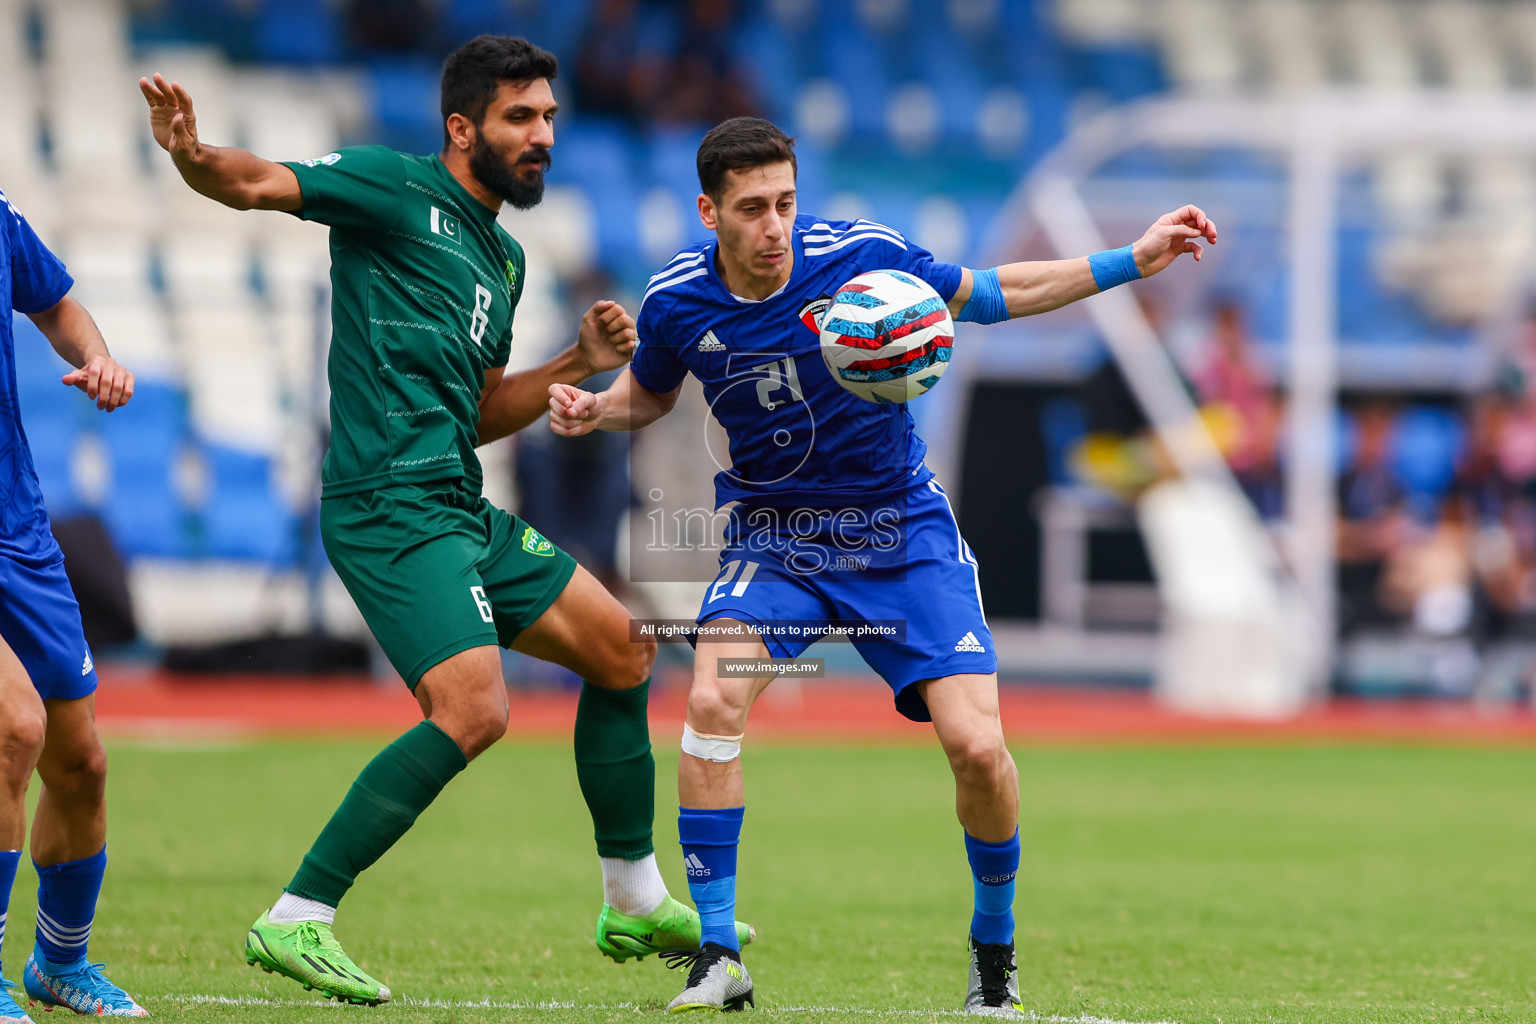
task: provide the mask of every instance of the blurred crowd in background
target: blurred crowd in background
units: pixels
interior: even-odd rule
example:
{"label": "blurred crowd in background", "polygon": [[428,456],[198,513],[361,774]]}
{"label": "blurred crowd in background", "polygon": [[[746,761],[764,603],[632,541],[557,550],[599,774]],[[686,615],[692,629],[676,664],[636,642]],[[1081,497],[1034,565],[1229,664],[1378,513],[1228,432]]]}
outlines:
{"label": "blurred crowd in background", "polygon": [[[1337,547],[1340,634],[1401,625],[1433,637],[1466,637],[1483,642],[1507,636],[1536,637],[1536,317],[1533,312],[1485,386],[1463,394],[1425,389],[1415,394],[1361,391],[1346,395],[1338,413]],[[1284,480],[1286,403],[1284,394],[1259,354],[1239,306],[1219,298],[1210,309],[1208,334],[1185,362],[1187,388],[1243,490],[1266,521],[1278,527],[1286,511]],[[1074,481],[1130,498],[1172,471],[1114,364],[1106,362],[1071,395],[1081,411],[1081,431],[1063,441]]]}

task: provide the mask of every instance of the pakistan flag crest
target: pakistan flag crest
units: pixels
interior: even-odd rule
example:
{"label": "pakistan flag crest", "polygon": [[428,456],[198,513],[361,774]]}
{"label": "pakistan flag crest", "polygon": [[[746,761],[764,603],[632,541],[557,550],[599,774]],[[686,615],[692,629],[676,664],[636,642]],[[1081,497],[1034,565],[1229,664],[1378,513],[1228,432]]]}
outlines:
{"label": "pakistan flag crest", "polygon": [[528,526],[523,533],[522,546],[527,553],[538,556],[552,557],[556,551],[553,544],[545,538],[532,527]]}

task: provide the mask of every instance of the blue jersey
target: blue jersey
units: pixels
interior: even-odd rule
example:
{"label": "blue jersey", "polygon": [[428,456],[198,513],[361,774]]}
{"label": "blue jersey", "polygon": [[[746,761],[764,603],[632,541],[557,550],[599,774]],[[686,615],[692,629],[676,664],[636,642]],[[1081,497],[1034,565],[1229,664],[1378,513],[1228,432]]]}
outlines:
{"label": "blue jersey", "polygon": [[731,466],[715,476],[717,506],[736,501],[755,505],[833,507],[882,502],[932,478],[923,461],[926,450],[905,404],[872,404],[841,388],[827,369],[820,352],[819,321],[840,286],[858,274],[879,269],[903,270],[928,282],[947,303],[959,288],[963,268],[942,263],[892,229],[866,221],[828,221],[803,214],[796,219],[792,240],[794,263],[790,280],[775,294],[759,302],[732,295],[718,276],[714,240],[680,252],[648,285],[637,320],[639,343],[630,369],[641,386],[657,394],[673,391],[690,372],[700,380],[713,413],[728,433]]}
{"label": "blue jersey", "polygon": [[36,314],[57,305],[74,283],[60,260],[49,251],[4,194],[0,192],[0,553],[25,558],[44,558],[58,551],[48,524],[40,488],[21,422],[17,390],[14,344],[10,311]]}

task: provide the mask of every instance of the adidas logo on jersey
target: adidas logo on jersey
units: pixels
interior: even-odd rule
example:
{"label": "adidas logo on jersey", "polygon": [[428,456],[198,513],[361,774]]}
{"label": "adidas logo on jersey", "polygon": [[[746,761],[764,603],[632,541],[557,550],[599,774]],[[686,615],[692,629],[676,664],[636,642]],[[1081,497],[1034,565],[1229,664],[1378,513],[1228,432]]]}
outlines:
{"label": "adidas logo on jersey", "polygon": [[969,631],[955,645],[954,650],[958,652],[968,652],[985,653],[985,648],[981,644],[973,632]]}
{"label": "adidas logo on jersey", "polygon": [[685,861],[685,865],[687,873],[690,877],[708,877],[711,873],[709,868],[707,868],[696,854],[689,854]]}
{"label": "adidas logo on jersey", "polygon": [[724,345],[717,337],[711,329],[701,338],[696,349],[700,352],[722,352],[727,349]]}
{"label": "adidas logo on jersey", "polygon": [[81,673],[82,676],[88,675],[91,671],[93,667],[92,657],[88,651],[84,658]]}

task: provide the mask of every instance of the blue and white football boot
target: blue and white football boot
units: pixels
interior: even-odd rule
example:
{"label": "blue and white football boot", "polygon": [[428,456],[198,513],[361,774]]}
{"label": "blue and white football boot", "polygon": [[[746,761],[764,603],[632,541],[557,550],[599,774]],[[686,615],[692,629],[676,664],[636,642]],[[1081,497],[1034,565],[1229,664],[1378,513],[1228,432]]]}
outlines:
{"label": "blue and white football boot", "polygon": [[32,1024],[31,1019],[10,994],[10,989],[20,987],[8,979],[0,978],[0,1024]]}
{"label": "blue and white football boot", "polygon": [[51,1010],[55,1006],[64,1006],[81,1015],[121,1017],[146,1017],[150,1014],[125,992],[110,981],[101,971],[102,964],[90,964],[86,958],[62,966],[51,963],[35,948],[24,966],[24,987],[29,999]]}

